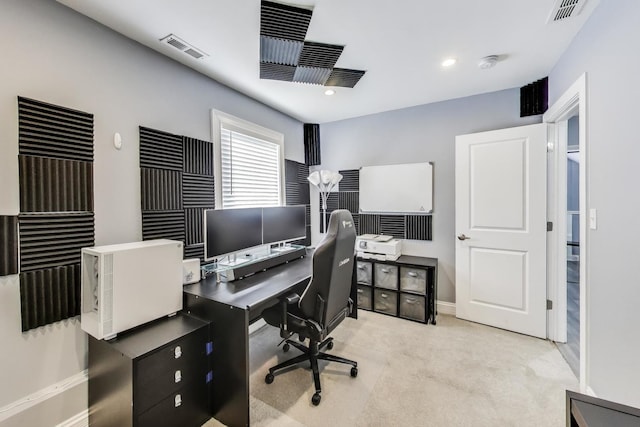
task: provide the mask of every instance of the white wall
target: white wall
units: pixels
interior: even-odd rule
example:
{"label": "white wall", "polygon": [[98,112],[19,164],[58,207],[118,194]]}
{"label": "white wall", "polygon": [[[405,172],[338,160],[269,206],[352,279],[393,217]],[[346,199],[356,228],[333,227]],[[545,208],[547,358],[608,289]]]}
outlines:
{"label": "white wall", "polygon": [[[502,91],[398,110],[347,120],[322,124],[320,130],[322,168],[334,170],[356,169],[362,166],[424,162],[434,161],[434,192],[433,241],[426,242],[403,240],[403,253],[439,258],[438,292],[437,300],[455,302],[455,236],[454,221],[455,217],[454,192],[455,182],[454,160],[456,135],[537,123],[541,122],[541,116],[519,118],[519,88]],[[312,190],[311,195],[313,223],[317,224],[319,213],[317,190]],[[320,235],[317,227],[313,226],[313,242],[319,241]]]}
{"label": "white wall", "polygon": [[[215,108],[285,134],[285,158],[304,162],[302,124],[207,78],[135,42],[131,41],[53,1],[25,0],[3,0],[0,15],[2,65],[0,73],[0,215],[15,215],[19,212],[17,153],[17,95],[93,113],[95,120],[95,152],[94,177],[96,245],[141,240],[140,186],[138,156],[138,125],[211,141],[210,109]],[[69,320],[22,334],[20,326],[19,281],[17,276],[0,278],[0,340],[3,350],[0,355],[0,408],[77,373],[86,368],[86,339],[77,320]],[[122,135],[124,145],[121,151],[113,149],[112,140],[115,131]]]}
{"label": "white wall", "polygon": [[637,255],[640,238],[640,226],[638,220],[640,205],[636,183],[640,181],[640,145],[638,135],[638,101],[640,94],[638,83],[638,71],[640,67],[640,3],[636,0],[602,1],[550,74],[550,97],[552,103],[583,73],[587,72],[587,117],[579,120],[586,120],[587,132],[588,208],[597,209],[598,228],[588,232],[588,307],[587,329],[588,333],[588,384],[598,396],[640,408],[640,334],[637,329],[640,324],[640,287],[638,283]]}

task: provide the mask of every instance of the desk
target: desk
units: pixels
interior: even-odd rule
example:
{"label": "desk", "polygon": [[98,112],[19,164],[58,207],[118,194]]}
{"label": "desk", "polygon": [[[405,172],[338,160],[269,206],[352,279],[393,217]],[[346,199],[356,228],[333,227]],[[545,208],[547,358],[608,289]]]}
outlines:
{"label": "desk", "polygon": [[307,256],[236,281],[217,283],[214,275],[198,283],[184,287],[184,310],[193,315],[210,321],[213,340],[212,366],[213,374],[210,401],[213,416],[222,423],[233,426],[240,425],[249,425],[249,343],[248,328],[250,323],[260,318],[263,309],[276,303],[280,296],[293,292],[302,292],[310,281],[312,270],[312,257],[309,251]]}

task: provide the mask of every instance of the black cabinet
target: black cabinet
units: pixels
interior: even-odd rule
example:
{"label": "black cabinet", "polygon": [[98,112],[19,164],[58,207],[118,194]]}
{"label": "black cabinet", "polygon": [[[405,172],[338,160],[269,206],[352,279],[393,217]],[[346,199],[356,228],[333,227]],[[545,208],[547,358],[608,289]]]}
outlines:
{"label": "black cabinet", "polygon": [[437,259],[414,256],[401,256],[397,261],[376,260],[359,258],[357,262],[357,286],[358,308],[367,310],[371,310],[385,314],[425,323],[436,323],[435,296],[437,292]]}
{"label": "black cabinet", "polygon": [[89,335],[89,422],[92,427],[122,426],[143,427],[179,426],[184,427],[199,427],[211,417],[209,405],[209,384],[211,380],[210,359],[212,348],[208,323],[184,314],[179,314],[170,318],[164,318],[120,334],[111,341],[97,340]]}

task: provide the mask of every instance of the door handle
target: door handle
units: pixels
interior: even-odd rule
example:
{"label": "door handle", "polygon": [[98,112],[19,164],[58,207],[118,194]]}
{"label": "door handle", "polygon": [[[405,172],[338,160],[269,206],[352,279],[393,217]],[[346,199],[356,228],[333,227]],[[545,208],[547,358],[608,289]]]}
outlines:
{"label": "door handle", "polygon": [[471,238],[469,237],[464,234],[461,234],[457,236],[458,240],[463,241]]}

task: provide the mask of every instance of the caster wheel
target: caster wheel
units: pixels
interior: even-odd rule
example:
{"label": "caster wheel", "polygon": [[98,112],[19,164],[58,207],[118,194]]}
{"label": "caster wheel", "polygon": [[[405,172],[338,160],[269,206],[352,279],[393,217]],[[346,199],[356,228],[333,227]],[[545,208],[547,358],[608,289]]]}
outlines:
{"label": "caster wheel", "polygon": [[287,353],[290,349],[290,344],[286,343],[285,343],[283,347],[283,352]]}
{"label": "caster wheel", "polygon": [[316,392],[312,397],[311,401],[314,406],[318,406],[319,405],[321,400],[321,396],[320,394]]}
{"label": "caster wheel", "polygon": [[357,377],[358,373],[358,371],[357,367],[352,367],[350,373],[351,377]]}
{"label": "caster wheel", "polygon": [[434,319],[432,322],[433,325],[436,325],[436,321]]}
{"label": "caster wheel", "polygon": [[330,341],[327,345],[327,349],[329,350],[333,349],[334,345],[333,341]]}
{"label": "caster wheel", "polygon": [[265,383],[270,384],[274,381],[274,375],[270,373],[268,373],[265,378]]}

